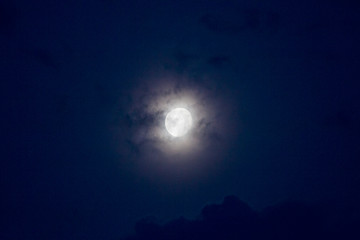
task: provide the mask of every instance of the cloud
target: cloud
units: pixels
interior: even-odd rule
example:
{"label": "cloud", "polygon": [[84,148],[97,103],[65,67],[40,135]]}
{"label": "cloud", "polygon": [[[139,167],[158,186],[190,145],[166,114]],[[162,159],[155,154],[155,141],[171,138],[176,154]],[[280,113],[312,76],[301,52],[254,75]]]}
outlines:
{"label": "cloud", "polygon": [[231,12],[222,12],[221,14],[213,13],[208,13],[203,15],[199,20],[201,24],[210,30],[216,33],[228,35],[235,35],[253,30],[273,30],[278,28],[281,19],[279,13],[272,11],[268,11],[256,9],[248,9],[239,11]]}
{"label": "cloud", "polygon": [[356,108],[350,104],[346,105],[348,106],[343,106],[337,110],[330,113],[325,117],[323,122],[326,126],[335,127],[345,130],[349,130],[353,132],[354,133],[359,132],[358,122],[360,117],[358,113],[354,110]]}
{"label": "cloud", "polygon": [[[171,74],[165,76],[153,77],[147,77],[150,79],[140,81],[128,95],[129,99],[125,102],[121,112],[125,112],[118,125],[121,129],[123,135],[128,143],[131,143],[132,149],[136,149],[148,157],[152,155],[149,152],[155,152],[165,157],[184,156],[191,157],[200,157],[200,152],[205,153],[211,146],[212,154],[223,144],[228,136],[228,131],[235,132],[237,127],[233,125],[229,130],[227,123],[232,120],[227,116],[231,113],[228,108],[233,106],[222,99],[214,86],[211,86],[211,81],[202,81],[189,76]],[[172,109],[178,107],[182,107],[186,108],[191,112],[193,119],[193,128],[186,136],[176,139],[169,135],[164,126],[164,120],[167,113]],[[126,124],[126,131],[122,126]],[[204,155],[209,158],[209,153]]]}
{"label": "cloud", "polygon": [[48,51],[44,49],[38,48],[33,48],[29,47],[27,48],[23,48],[23,52],[29,56],[33,58],[40,63],[47,67],[55,70],[59,70],[59,65],[56,60],[54,56]]}
{"label": "cloud", "polygon": [[[191,72],[178,73],[161,69],[160,73],[145,74],[134,82],[134,86],[125,93],[119,101],[117,113],[114,113],[115,119],[111,130],[114,135],[116,149],[120,157],[121,164],[134,166],[134,173],[148,180],[174,182],[188,182],[211,175],[224,160],[227,150],[232,147],[241,130],[241,122],[238,118],[237,104],[234,99],[230,88],[219,88],[217,84],[209,75],[201,72],[194,77]],[[184,136],[175,138],[168,133],[165,127],[165,118],[167,113],[176,107],[183,107],[189,110],[192,116],[193,122],[191,130]]]}
{"label": "cloud", "polygon": [[152,218],[145,218],[138,222],[135,227],[135,234],[125,239],[127,240],[168,239],[174,240],[181,239],[229,239],[250,239],[254,240],[259,239],[294,239],[341,239],[341,236],[350,236],[355,237],[356,223],[353,219],[345,223],[330,224],[323,209],[309,204],[298,202],[286,202],[272,206],[260,212],[255,211],[244,202],[233,196],[227,196],[221,204],[213,204],[205,206],[202,210],[198,219],[190,220],[181,217],[164,224],[157,224]]}
{"label": "cloud", "polygon": [[195,138],[199,135],[204,134],[203,130],[210,125],[212,120],[207,118],[205,111],[201,102],[209,100],[203,90],[196,86],[191,87],[191,83],[183,81],[165,79],[157,81],[153,80],[141,87],[136,89],[132,96],[133,100],[131,105],[128,106],[126,118],[133,131],[133,137],[130,137],[131,142],[140,145],[142,144],[164,142],[170,140],[171,136],[166,133],[162,121],[168,111],[176,107],[186,107],[191,111],[195,120],[195,132],[193,132]]}
{"label": "cloud", "polygon": [[208,64],[215,67],[221,67],[227,64],[231,61],[229,56],[220,55],[216,55],[218,56],[215,56],[208,58]]}

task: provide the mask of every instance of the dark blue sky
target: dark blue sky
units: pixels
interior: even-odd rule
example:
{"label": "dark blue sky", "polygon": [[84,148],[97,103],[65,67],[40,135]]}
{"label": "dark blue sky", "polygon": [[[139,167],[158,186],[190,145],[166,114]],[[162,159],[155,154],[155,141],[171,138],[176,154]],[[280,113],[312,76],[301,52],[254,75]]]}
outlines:
{"label": "dark blue sky", "polygon": [[[229,194],[234,194],[257,210],[287,199],[337,205],[341,209],[350,209],[359,214],[360,127],[359,96],[359,5],[348,1],[333,3],[326,1],[121,1],[110,0],[48,1],[3,0],[0,4],[0,88],[2,101],[0,181],[1,190],[0,239],[116,239],[131,232],[135,222],[143,216],[154,215],[163,220],[179,216],[194,217],[205,203],[219,201]],[[162,125],[163,113],[177,100],[194,104],[199,122],[189,147],[174,148],[176,155],[168,155],[169,142],[151,130]]]}

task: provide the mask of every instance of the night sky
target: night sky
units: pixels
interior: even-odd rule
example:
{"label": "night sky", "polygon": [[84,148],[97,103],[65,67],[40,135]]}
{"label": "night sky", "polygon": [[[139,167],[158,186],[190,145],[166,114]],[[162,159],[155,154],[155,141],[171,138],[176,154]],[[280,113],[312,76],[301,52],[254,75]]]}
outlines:
{"label": "night sky", "polygon": [[[247,229],[258,228],[253,219],[261,218],[265,225],[283,216],[297,219],[293,212],[306,212],[311,219],[317,210],[325,212],[325,220],[335,226],[340,222],[357,222],[360,214],[360,25],[359,4],[354,1],[318,1],[314,0],[292,1],[249,1],[81,0],[50,1],[46,0],[0,0],[0,81],[1,103],[0,207],[0,239],[55,239],[119,239],[133,234],[135,239],[160,239],[152,230],[142,235],[141,224],[152,224],[163,230],[169,220],[185,217],[170,224],[205,229],[241,215]],[[193,126],[186,136],[174,138],[165,130],[165,115],[175,107],[184,107],[192,113]],[[219,231],[232,232],[226,228],[218,227]],[[219,239],[230,239],[218,234]],[[210,239],[209,234],[199,239]],[[308,217],[299,217],[306,222]]]}

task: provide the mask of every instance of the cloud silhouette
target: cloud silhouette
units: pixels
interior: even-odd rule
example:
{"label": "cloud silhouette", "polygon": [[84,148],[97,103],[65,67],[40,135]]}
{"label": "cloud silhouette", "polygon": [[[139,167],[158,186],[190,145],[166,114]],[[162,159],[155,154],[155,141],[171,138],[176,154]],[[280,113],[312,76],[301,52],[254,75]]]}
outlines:
{"label": "cloud silhouette", "polygon": [[356,237],[356,222],[349,219],[349,223],[333,225],[324,217],[329,215],[322,208],[304,203],[298,202],[286,202],[269,207],[260,212],[255,211],[244,202],[233,196],[227,196],[221,204],[213,204],[205,206],[202,210],[199,218],[195,220],[188,220],[184,218],[178,218],[162,225],[156,223],[150,218],[143,219],[138,222],[135,227],[135,235],[125,238],[125,240],[143,240],[152,239],[163,240],[167,239],[176,240],[185,239],[189,240],[196,239],[225,239],[229,240],[236,239],[287,239],[341,239],[341,236],[345,236]]}

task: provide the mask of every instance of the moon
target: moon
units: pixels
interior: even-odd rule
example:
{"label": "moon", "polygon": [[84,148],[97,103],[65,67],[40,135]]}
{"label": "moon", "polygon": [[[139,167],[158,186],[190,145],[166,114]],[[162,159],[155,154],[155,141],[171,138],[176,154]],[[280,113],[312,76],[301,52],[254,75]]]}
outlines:
{"label": "moon", "polygon": [[165,126],[167,130],[172,136],[176,137],[180,137],[185,135],[191,129],[192,123],[192,118],[191,114],[187,109],[183,108],[175,108],[168,113],[165,119]]}

